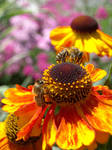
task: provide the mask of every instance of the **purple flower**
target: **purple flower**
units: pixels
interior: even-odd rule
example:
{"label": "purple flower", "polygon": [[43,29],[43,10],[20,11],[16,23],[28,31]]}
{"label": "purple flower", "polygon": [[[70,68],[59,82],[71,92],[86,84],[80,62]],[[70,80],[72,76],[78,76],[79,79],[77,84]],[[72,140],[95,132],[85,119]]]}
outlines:
{"label": "purple flower", "polygon": [[38,55],[37,58],[37,65],[40,71],[43,72],[50,64],[48,62],[48,55],[44,53],[42,53]]}
{"label": "purple flower", "polygon": [[102,6],[100,6],[96,12],[96,13],[95,17],[99,19],[106,19],[108,17],[108,13],[106,9],[107,8],[105,8]]}
{"label": "purple flower", "polygon": [[11,65],[6,68],[8,69],[5,69],[5,73],[11,75],[18,72],[20,70],[20,66],[19,63],[15,62],[17,63],[14,63]]}
{"label": "purple flower", "polygon": [[34,73],[33,71],[32,78],[36,80],[41,78],[41,74],[35,71]]}
{"label": "purple flower", "polygon": [[23,70],[23,74],[27,76],[31,76],[34,80],[35,78],[35,80],[40,78],[41,77],[41,73],[39,73],[39,70],[35,70],[33,66],[32,65],[28,65],[26,66],[25,66]]}
{"label": "purple flower", "polygon": [[49,64],[44,61],[39,61],[37,64],[38,67],[41,72],[42,72],[46,69],[47,69],[50,64]]}
{"label": "purple flower", "polygon": [[35,31],[39,28],[38,23],[32,18],[34,17],[27,14],[23,14],[25,15],[21,15],[15,16],[10,19],[10,23],[14,26],[15,26],[15,28],[19,29],[23,29],[25,31],[30,32]]}
{"label": "purple flower", "polygon": [[34,71],[34,69],[32,65],[26,65],[23,69],[23,74],[27,76],[29,75],[32,76],[32,74]]}
{"label": "purple flower", "polygon": [[11,32],[11,35],[16,39],[20,41],[26,41],[30,40],[30,35],[33,35],[34,36],[37,31],[39,27],[38,23],[32,18],[32,16],[25,14],[23,15],[21,15],[15,16],[10,19],[10,23],[12,24],[13,28]]}
{"label": "purple flower", "polygon": [[45,53],[40,53],[39,55],[38,53],[37,60],[38,61],[43,61],[47,62],[48,60],[48,55]]}

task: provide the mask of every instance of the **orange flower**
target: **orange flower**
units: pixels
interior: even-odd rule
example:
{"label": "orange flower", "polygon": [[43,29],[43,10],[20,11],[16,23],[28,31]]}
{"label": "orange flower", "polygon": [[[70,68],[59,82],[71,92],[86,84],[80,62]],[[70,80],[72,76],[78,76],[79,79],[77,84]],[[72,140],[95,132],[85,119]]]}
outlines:
{"label": "orange flower", "polygon": [[32,137],[34,136],[30,137],[30,139],[28,141],[24,142],[23,140],[17,141],[16,142],[16,137],[17,125],[16,127],[17,123],[16,125],[17,121],[16,123],[16,117],[13,116],[15,115],[9,115],[6,121],[4,122],[0,122],[0,150],[33,150],[35,149],[42,150],[42,142],[41,137]]}
{"label": "orange flower", "polygon": [[[44,92],[44,99],[41,99],[42,103],[42,107],[36,105],[34,99],[35,95],[32,93],[32,89],[31,85],[28,89],[18,86],[14,88],[7,90],[5,94],[6,98],[1,101],[6,104],[2,109],[9,111],[13,111],[14,115],[18,118],[18,117],[25,121],[21,121],[19,122],[24,123],[17,133],[17,137],[16,141],[22,140],[26,141],[31,138],[33,134],[38,136],[42,127],[42,150],[45,150],[48,145],[51,147],[55,143],[62,149],[82,149],[86,148],[90,149],[94,149],[94,145],[96,148],[96,142],[101,143],[105,143],[108,139],[110,134],[112,134],[112,91],[106,86],[93,86],[93,82],[95,82],[103,78],[107,73],[103,70],[99,69],[95,69],[93,65],[89,64],[85,67],[81,64],[74,64],[70,62],[65,62],[56,65],[52,65],[44,71],[42,79],[43,83],[42,88]],[[42,121],[43,115],[48,107],[48,111],[45,116],[43,124]],[[37,102],[38,103],[38,99],[35,99]],[[12,110],[10,109],[13,105]],[[28,115],[30,117],[27,119]]]}
{"label": "orange flower", "polygon": [[104,132],[101,132],[97,130],[96,130],[95,134],[96,132],[95,141],[88,146],[83,146],[77,150],[96,150],[97,146],[98,146],[97,143],[103,144],[107,143],[109,138],[109,134]]}
{"label": "orange flower", "polygon": [[[8,116],[4,122],[0,122],[0,150],[42,150],[42,129],[41,131],[42,125],[42,119],[46,108],[42,109],[41,107],[37,106],[33,98],[34,94],[32,92],[32,86],[29,86],[28,89],[17,85],[16,88],[12,88],[7,90],[4,94],[8,97],[7,98],[2,100],[2,101],[7,104],[3,107],[3,109],[8,112],[11,112]],[[47,150],[51,150],[51,147],[47,146],[46,149]]]}
{"label": "orange flower", "polygon": [[91,53],[95,53],[98,55],[102,56],[106,55],[108,56],[112,56],[112,37],[104,33],[99,29],[98,28],[98,24],[96,21],[96,20],[89,16],[79,16],[72,21],[70,26],[60,26],[51,31],[50,37],[51,41],[51,42],[55,47],[57,52],[60,52],[63,48],[70,47],[74,46],[75,47],[79,49],[84,52]]}
{"label": "orange flower", "polygon": [[[103,78],[107,73],[103,70],[99,69],[95,69],[93,65],[89,64],[85,67],[81,65],[77,64],[67,63],[56,64],[58,65],[51,65],[46,71],[45,69],[43,78],[44,82],[44,86],[48,88],[46,88],[46,93],[49,93],[49,102],[47,98],[47,103],[52,103],[52,104],[45,118],[43,126],[43,150],[44,150],[47,144],[51,146],[55,143],[62,149],[78,149],[82,147],[89,147],[94,141],[101,143],[105,142],[108,138],[112,131],[111,127],[112,123],[111,119],[112,115],[111,108],[112,110],[112,90],[109,90],[108,87],[102,86],[100,85],[96,87],[92,86],[92,82],[95,82]],[[55,114],[56,105],[61,109]]]}
{"label": "orange flower", "polygon": [[19,123],[19,131],[17,133],[17,139],[15,140],[22,140],[26,141],[30,138],[29,137],[33,136],[33,137],[38,135],[39,137],[41,133],[41,129],[42,119],[44,114],[47,107],[46,106],[43,110],[42,107],[37,106],[37,105],[34,99],[34,94],[32,92],[32,87],[34,86],[30,86],[27,88],[22,87],[18,85],[16,85],[16,88],[12,88],[8,89],[5,93],[5,97],[7,98],[2,99],[2,103],[7,104],[5,105],[4,105],[2,109],[7,112],[12,113],[17,117],[20,118]]}

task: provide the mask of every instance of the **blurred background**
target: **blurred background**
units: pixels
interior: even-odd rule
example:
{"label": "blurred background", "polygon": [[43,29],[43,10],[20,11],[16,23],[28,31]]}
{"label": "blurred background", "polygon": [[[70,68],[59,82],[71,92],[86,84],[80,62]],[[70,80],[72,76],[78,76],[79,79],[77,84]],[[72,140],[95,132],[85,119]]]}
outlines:
{"label": "blurred background", "polygon": [[[98,22],[102,30],[112,36],[112,0],[92,0],[94,1],[88,0],[0,0],[0,99],[2,99],[4,91],[10,87],[14,87],[16,83],[24,86],[31,84],[33,84],[35,80],[41,78],[43,70],[47,68],[50,64],[55,63],[55,50],[51,44],[49,38],[49,34],[51,30],[59,25],[69,25],[72,19],[82,14],[93,16]],[[112,81],[111,77],[112,69],[112,64],[111,66],[112,59],[106,57],[98,58],[95,54],[91,54],[91,58],[92,58],[91,62],[97,66],[107,70],[108,75],[105,79],[100,81],[100,84],[105,84],[112,88]],[[0,120],[3,120],[6,114],[0,109]],[[3,105],[0,103],[1,107]],[[110,149],[112,149],[112,145]]]}

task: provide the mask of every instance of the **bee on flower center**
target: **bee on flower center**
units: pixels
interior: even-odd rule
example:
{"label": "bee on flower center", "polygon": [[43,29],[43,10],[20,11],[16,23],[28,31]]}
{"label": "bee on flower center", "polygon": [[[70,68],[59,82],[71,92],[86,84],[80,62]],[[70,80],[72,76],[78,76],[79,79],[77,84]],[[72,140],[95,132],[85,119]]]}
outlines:
{"label": "bee on flower center", "polygon": [[83,53],[78,50],[79,49],[72,47],[74,48],[69,49],[65,49],[59,53],[57,54],[56,59],[57,63],[56,65],[52,65],[50,66],[44,71],[42,79],[35,82],[33,90],[33,92],[35,95],[34,99],[39,106],[43,106],[45,104],[49,104],[54,103],[61,104],[65,103],[63,104],[73,104],[77,102],[77,101],[84,100],[89,94],[91,90],[92,84],[89,74],[86,70],[84,66],[82,65],[83,59],[82,60],[83,54]]}

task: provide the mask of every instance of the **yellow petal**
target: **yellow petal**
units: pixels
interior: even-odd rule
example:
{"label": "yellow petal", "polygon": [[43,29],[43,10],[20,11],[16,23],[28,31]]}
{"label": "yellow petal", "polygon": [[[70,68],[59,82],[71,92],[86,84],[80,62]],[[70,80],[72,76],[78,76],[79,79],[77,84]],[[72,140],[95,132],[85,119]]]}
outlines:
{"label": "yellow petal", "polygon": [[100,80],[107,75],[107,72],[104,70],[98,68],[94,68],[94,65],[92,64],[87,64],[89,65],[85,65],[87,66],[85,67],[87,71],[88,72],[89,72],[92,82],[96,82],[96,81]]}
{"label": "yellow petal", "polygon": [[80,116],[78,114],[75,107],[72,106],[70,107],[61,108],[60,113],[58,115],[57,119],[58,121],[60,117],[60,123],[58,123],[59,125],[57,132],[56,138],[56,142],[58,146],[62,149],[77,149],[83,146],[84,145],[89,145],[94,141],[95,135],[93,128],[91,128],[85,120]]}
{"label": "yellow petal", "polygon": [[94,91],[91,91],[91,93],[92,93],[88,99],[87,101],[86,99],[86,103],[82,104],[82,108],[85,115],[87,119],[91,126],[97,130],[101,131],[102,132],[107,132],[111,134],[112,134],[112,106],[106,105],[100,102],[94,94]]}
{"label": "yellow petal", "polygon": [[59,41],[63,39],[66,35],[70,33],[72,30],[69,26],[61,26],[63,27],[60,26],[56,28],[51,31],[50,36],[51,42],[55,41]]}
{"label": "yellow petal", "polygon": [[44,121],[43,128],[43,135],[42,146],[42,150],[46,150],[47,145],[52,146],[55,142],[56,138],[56,134],[57,130],[54,119],[54,111],[55,107],[56,106],[52,105],[48,112],[47,113],[47,114]]}

